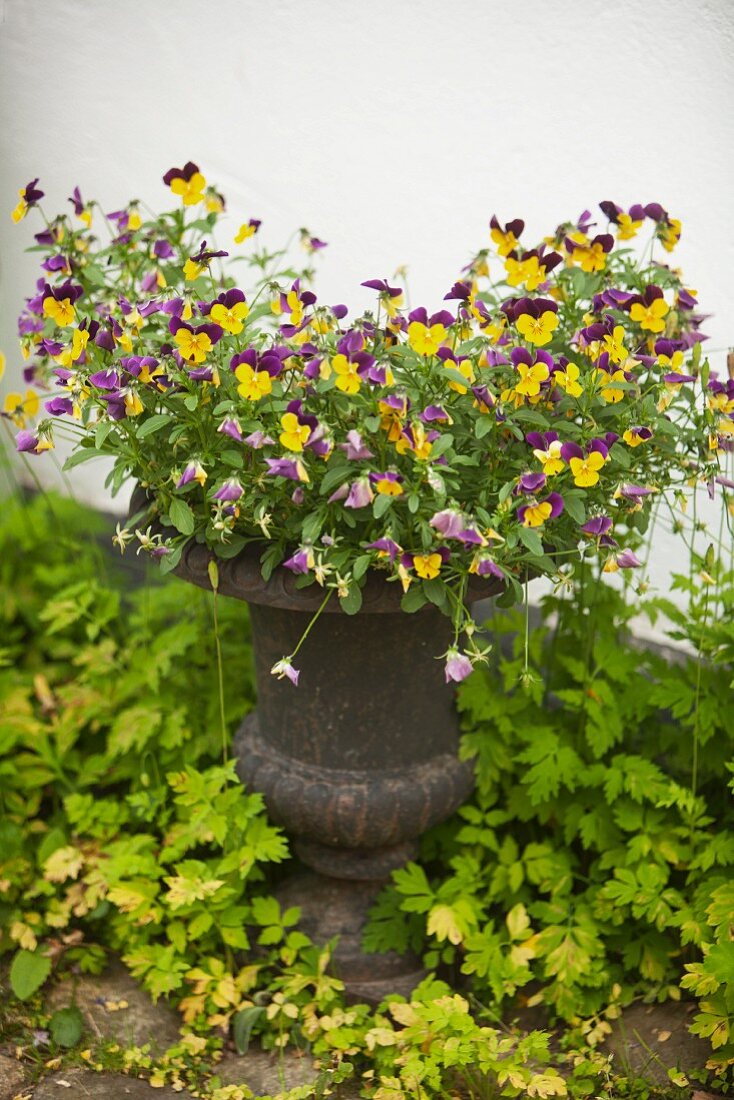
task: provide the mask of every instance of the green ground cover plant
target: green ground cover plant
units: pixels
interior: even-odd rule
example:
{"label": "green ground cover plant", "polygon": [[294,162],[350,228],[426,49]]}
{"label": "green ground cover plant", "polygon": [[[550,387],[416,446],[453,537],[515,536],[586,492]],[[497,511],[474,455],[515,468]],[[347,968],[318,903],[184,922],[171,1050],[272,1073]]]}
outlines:
{"label": "green ground cover plant", "polygon": [[[242,790],[222,738],[216,648],[222,646],[224,726],[229,735],[254,695],[244,606],[218,598],[216,638],[211,595],[160,576],[154,565],[131,570],[130,553],[116,562],[94,540],[110,534],[96,514],[55,496],[7,505],[0,519],[0,950],[13,998],[0,1009],[0,1028],[34,1058],[77,1057],[84,1044],[79,1013],[43,1013],[45,984],[101,969],[116,952],[153,997],[168,997],[182,1014],[182,1041],[163,1056],[110,1044],[85,1054],[92,1065],[119,1068],[220,1100],[248,1097],[248,1089],[219,1082],[216,1065],[230,1036],[242,1051],[255,1038],[267,1048],[301,1047],[321,1065],[320,1081],[297,1095],[322,1094],[352,1076],[377,1100],[439,1096],[451,1090],[474,1096],[648,1095],[651,1087],[625,1078],[601,1048],[613,1020],[634,1000],[697,999],[693,1031],[712,1044],[708,1080],[726,1092],[734,1059],[734,817],[731,800],[734,747],[732,686],[734,573],[712,549],[675,582],[689,602],[685,613],[663,599],[646,599],[649,616],[665,614],[690,650],[674,657],[636,645],[629,630],[641,599],[615,590],[587,564],[543,604],[540,624],[528,630],[524,611],[498,608],[489,628],[496,639],[489,666],[461,685],[465,752],[477,760],[478,791],[453,819],[427,836],[419,861],[398,872],[373,913],[366,946],[377,950],[410,946],[422,953],[432,974],[408,1001],[391,997],[377,1010],[345,1004],[340,982],[329,974],[329,947],[316,947],[297,929],[297,912],[280,908],[272,891],[290,863],[287,839],[266,817],[260,795]],[[542,1012],[543,1028],[526,1033],[512,1024],[528,1007]],[[670,1090],[683,1097],[691,1079],[672,1073]]]}

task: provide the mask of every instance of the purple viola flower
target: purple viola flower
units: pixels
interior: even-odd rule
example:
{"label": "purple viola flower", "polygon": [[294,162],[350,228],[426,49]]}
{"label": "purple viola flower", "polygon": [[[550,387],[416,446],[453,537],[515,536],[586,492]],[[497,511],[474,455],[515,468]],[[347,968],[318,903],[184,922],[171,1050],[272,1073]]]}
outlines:
{"label": "purple viola flower", "polygon": [[346,442],[338,445],[344,451],[348,459],[352,461],[367,460],[372,459],[374,456],[364,443],[358,430],[352,429],[346,434]]}
{"label": "purple viola flower", "polygon": [[274,459],[266,458],[266,463],[268,466],[268,474],[272,476],[278,476],[297,481],[308,482],[309,480],[308,474],[303,463],[296,459],[284,459],[286,458]]}
{"label": "purple viola flower", "polygon": [[220,487],[213,495],[212,499],[225,502],[233,502],[239,500],[243,493],[243,489],[239,482],[236,478],[231,478],[224,481]]}
{"label": "purple viola flower", "polygon": [[442,325],[447,328],[454,324],[455,320],[453,314],[446,310],[442,310],[434,313],[429,317],[427,311],[424,307],[419,307],[409,312],[408,319],[408,323],[418,322],[429,328],[434,325]]}
{"label": "purple viola flower", "polygon": [[39,441],[39,437],[32,432],[27,430],[20,430],[16,436],[16,451],[22,453],[38,453]]}
{"label": "purple viola flower", "polygon": [[399,297],[402,293],[401,288],[390,286],[386,279],[372,279],[361,283],[360,285],[370,289],[375,290],[392,298]]}
{"label": "purple viola flower", "polygon": [[114,350],[115,345],[113,336],[109,328],[101,326],[94,338],[95,345],[101,349],[110,352]]}
{"label": "purple viola flower", "polygon": [[457,648],[451,647],[446,654],[445,673],[445,683],[460,682],[470,675],[473,670],[471,660],[464,654],[460,653]]}
{"label": "purple viola flower", "polygon": [[620,486],[618,491],[620,496],[634,503],[640,502],[646,497],[652,494],[654,490],[650,488],[632,484],[624,484]]}
{"label": "purple viola flower", "polygon": [[526,443],[535,449],[546,451],[552,442],[555,442],[559,439],[557,433],[553,431],[543,432],[543,433],[532,431],[526,434],[525,439]]}
{"label": "purple viola flower", "polygon": [[616,563],[619,568],[636,568],[641,567],[642,563],[631,549],[625,549],[616,556]]}
{"label": "purple viola flower", "polygon": [[314,563],[313,551],[311,547],[301,547],[289,558],[283,562],[283,566],[296,574],[306,575],[313,567]]}
{"label": "purple viola flower", "polygon": [[238,420],[232,417],[227,417],[221,423],[217,430],[220,433],[228,435],[237,442],[242,442],[243,438],[240,424]]}
{"label": "purple viola flower", "polygon": [[435,422],[439,422],[452,423],[451,418],[443,406],[439,405],[428,405],[419,416],[421,420],[428,423]]}
{"label": "purple viola flower", "polygon": [[401,548],[394,540],[386,536],[367,544],[366,549],[373,549],[377,551],[380,556],[387,556],[392,564],[393,564],[398,554],[402,552]]}
{"label": "purple viola flower", "polygon": [[45,409],[52,415],[56,416],[73,414],[73,403],[71,399],[59,396],[51,399],[45,403]]}
{"label": "purple viola flower", "polygon": [[580,530],[590,536],[598,538],[608,533],[612,526],[612,520],[606,516],[597,516],[590,519],[580,526]]}
{"label": "purple viola flower", "polygon": [[153,254],[159,259],[168,259],[174,256],[174,250],[170,243],[167,239],[163,238],[155,241],[153,245]]}
{"label": "purple viola flower", "polygon": [[501,580],[504,575],[501,569],[489,555],[485,554],[479,554],[473,563],[470,572],[483,577],[488,576],[493,576]]}
{"label": "purple viola flower", "polygon": [[120,377],[117,371],[110,369],[106,369],[101,371],[96,372],[89,377],[89,382],[99,389],[110,390],[118,388],[120,384]]}
{"label": "purple viola flower", "polygon": [[546,483],[546,475],[541,472],[526,472],[520,476],[515,492],[522,492],[530,494],[536,493],[543,489]]}

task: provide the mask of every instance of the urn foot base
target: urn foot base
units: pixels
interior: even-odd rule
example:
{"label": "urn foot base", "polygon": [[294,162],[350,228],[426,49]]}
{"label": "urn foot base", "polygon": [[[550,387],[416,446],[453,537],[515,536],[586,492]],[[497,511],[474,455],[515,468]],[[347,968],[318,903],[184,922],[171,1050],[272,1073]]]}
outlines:
{"label": "urn foot base", "polygon": [[282,906],[298,906],[302,912],[298,927],[316,943],[320,945],[338,937],[330,968],[331,972],[344,982],[348,1000],[353,1003],[362,1002],[375,1006],[387,995],[397,993],[407,997],[426,975],[415,955],[401,955],[396,952],[380,954],[365,952],[362,947],[362,937],[368,911],[385,883],[376,881],[345,881],[305,871],[285,881],[276,892]]}

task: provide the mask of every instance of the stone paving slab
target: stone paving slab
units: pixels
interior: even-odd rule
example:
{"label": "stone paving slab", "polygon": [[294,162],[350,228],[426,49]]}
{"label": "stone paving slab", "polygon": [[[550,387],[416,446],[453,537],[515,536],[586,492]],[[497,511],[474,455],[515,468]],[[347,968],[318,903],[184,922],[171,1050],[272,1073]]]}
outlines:
{"label": "stone paving slab", "polygon": [[75,1003],[81,1011],[90,1036],[96,1040],[109,1039],[128,1045],[140,1045],[150,1042],[153,1051],[162,1051],[179,1041],[180,1016],[163,1002],[153,1003],[150,997],[132,977],[121,962],[115,960],[100,976],[82,975],[75,982],[65,981],[53,987],[46,998],[44,1006],[50,1013]]}
{"label": "stone paving slab", "polygon": [[698,1008],[694,1003],[670,1002],[660,1005],[633,1004],[625,1009],[615,1025],[607,1046],[614,1054],[614,1068],[617,1073],[633,1073],[657,1084],[669,1084],[668,1069],[690,1070],[703,1068],[711,1053],[710,1045],[705,1041],[689,1033],[688,1026]]}
{"label": "stone paving slab", "polygon": [[0,1100],[14,1100],[15,1096],[22,1092],[23,1087],[27,1079],[26,1071],[20,1063],[11,1057],[0,1054]]}
{"label": "stone paving slab", "polygon": [[188,1091],[174,1091],[171,1087],[153,1088],[145,1081],[119,1074],[105,1073],[98,1073],[88,1070],[71,1070],[64,1072],[54,1073],[36,1085],[32,1093],[32,1100],[157,1100],[194,1100]]}

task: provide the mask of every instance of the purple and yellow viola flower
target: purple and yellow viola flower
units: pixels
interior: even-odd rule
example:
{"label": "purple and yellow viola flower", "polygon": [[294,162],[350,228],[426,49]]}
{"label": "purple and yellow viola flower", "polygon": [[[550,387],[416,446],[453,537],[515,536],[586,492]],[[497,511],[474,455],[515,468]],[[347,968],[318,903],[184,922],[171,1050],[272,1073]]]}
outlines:
{"label": "purple and yellow viola flower", "polygon": [[31,208],[37,205],[40,199],[44,197],[44,192],[37,188],[38,181],[38,177],[29,182],[26,186],[20,189],[18,193],[20,200],[13,210],[11,215],[12,219],[16,224],[22,220]]}
{"label": "purple and yellow viola flower", "polygon": [[407,337],[409,346],[418,354],[428,357],[436,355],[439,349],[448,336],[448,328],[455,322],[452,314],[444,310],[436,313],[429,317],[425,308],[421,307],[412,311],[408,317]]}
{"label": "purple and yellow viola flower", "polygon": [[208,305],[204,311],[208,316],[226,332],[232,335],[237,335],[243,331],[245,320],[248,316],[249,310],[244,292],[237,288],[233,288],[220,294],[216,300]]}
{"label": "purple and yellow viola flower", "polygon": [[281,477],[294,481],[308,483],[310,479],[305,466],[301,460],[297,458],[277,458],[279,459],[266,458],[265,460],[268,468],[267,473],[272,476]]}
{"label": "purple and yellow viola flower", "polygon": [[369,477],[370,481],[378,493],[382,495],[398,497],[403,494],[403,490],[402,484],[405,478],[398,472],[390,470],[383,472],[370,472]]}
{"label": "purple and yellow viola flower", "polygon": [[240,244],[257,233],[261,225],[261,220],[255,219],[251,219],[241,225],[234,239],[235,243]]}
{"label": "purple and yellow viola flower", "polygon": [[561,448],[561,457],[569,465],[576,487],[590,487],[595,485],[599,480],[601,470],[608,460],[609,456],[608,448],[605,442],[599,439],[594,439],[587,446],[585,451],[577,444],[573,442],[565,442]]}
{"label": "purple and yellow viola flower", "polygon": [[562,496],[556,492],[552,492],[546,498],[519,506],[517,512],[518,519],[524,527],[534,528],[543,526],[547,521],[556,517],[564,511],[564,504]]}
{"label": "purple and yellow viola flower", "polygon": [[170,187],[171,191],[182,199],[183,205],[188,206],[197,204],[204,199],[204,191],[206,187],[206,179],[200,172],[197,165],[189,160],[182,169],[172,168],[163,175],[163,183]]}
{"label": "purple and yellow viola flower", "polygon": [[223,332],[222,328],[216,324],[206,324],[195,327],[174,316],[168,326],[182,359],[189,363],[199,364],[203,363],[215,344],[222,338]]}
{"label": "purple and yellow viola flower", "polygon": [[386,310],[388,317],[395,318],[403,304],[403,292],[401,288],[391,286],[386,279],[371,279],[360,284],[364,287],[378,291],[379,295],[379,300]]}
{"label": "purple and yellow viola flower", "polygon": [[490,221],[490,237],[495,245],[499,255],[505,257],[516,248],[525,225],[524,221],[520,219],[514,219],[502,226],[494,214]]}
{"label": "purple and yellow viola flower", "polygon": [[662,289],[654,285],[648,285],[642,294],[636,296],[629,306],[630,319],[639,325],[643,330],[653,333],[663,332],[665,328],[665,322],[664,318],[668,315],[670,307],[664,298]]}
{"label": "purple and yellow viola flower", "polygon": [[526,297],[507,300],[501,307],[502,312],[514,323],[517,330],[528,342],[540,347],[551,341],[553,334],[559,323],[558,314],[558,304],[551,299],[545,298],[530,299]]}

